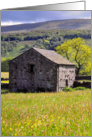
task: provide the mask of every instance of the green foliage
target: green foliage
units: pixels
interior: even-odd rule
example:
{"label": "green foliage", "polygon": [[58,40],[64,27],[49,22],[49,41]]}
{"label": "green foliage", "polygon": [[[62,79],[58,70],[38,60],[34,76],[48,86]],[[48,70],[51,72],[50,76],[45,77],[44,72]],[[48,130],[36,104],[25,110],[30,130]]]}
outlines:
{"label": "green foliage", "polygon": [[83,74],[90,75],[91,73],[91,48],[87,45],[85,43],[84,39],[83,39],[79,37],[77,38],[75,38],[71,40],[70,39],[64,42],[61,46],[57,46],[55,49],[58,51],[56,52],[60,54],[72,62],[76,65],[76,75]]}
{"label": "green foliage", "polygon": [[[71,38],[74,37],[78,37],[76,36],[84,37],[85,37],[85,38],[87,42],[87,44],[92,45],[90,43],[91,32],[90,30],[46,30],[40,31],[40,30],[38,31],[24,32],[20,33],[4,34],[1,35],[1,41],[2,39],[1,48],[1,53],[3,57],[7,56],[7,53],[11,54],[10,53],[15,47],[20,46],[20,47],[27,44],[30,48],[31,46],[35,47],[39,47],[39,48],[41,47],[45,49],[50,49],[54,50],[55,47],[62,44],[64,41],[65,40],[69,39],[67,38],[73,39]],[[67,35],[71,35],[72,37],[67,37],[65,36]],[[87,37],[88,34],[90,37]],[[31,45],[29,44],[32,43]]]}
{"label": "green foliage", "polygon": [[74,90],[70,87],[67,87],[67,86],[62,90],[65,91],[72,91]]}
{"label": "green foliage", "polygon": [[86,39],[91,39],[91,35],[89,33],[84,35],[84,34],[77,33],[75,34],[71,35],[73,34],[68,34],[64,35],[64,38],[67,39],[71,39],[80,37]]}
{"label": "green foliage", "polygon": [[9,61],[13,58],[7,58],[3,57],[2,59],[1,57],[1,72],[9,72],[9,63],[8,65]]}
{"label": "green foliage", "polygon": [[13,49],[17,46],[17,42],[15,41],[10,41],[8,42],[4,41],[2,42],[1,43],[1,55],[2,57],[6,57],[8,53],[12,52]]}
{"label": "green foliage", "polygon": [[78,87],[74,88],[68,87],[66,86],[63,90],[63,91],[67,91],[65,92],[70,91],[83,90],[88,90],[88,88],[84,87]]}
{"label": "green foliage", "polygon": [[63,91],[67,91],[65,92],[70,91],[83,90],[88,90],[88,88],[84,87],[78,87],[74,88],[68,87],[66,86],[63,90]]}
{"label": "green foliage", "polygon": [[[69,36],[67,35],[71,36],[70,35],[73,37],[69,37],[69,38],[76,37],[78,36],[85,37],[86,42],[89,46],[90,48],[91,44],[91,40],[90,37],[86,37],[87,35],[91,36],[91,31],[89,30],[63,30],[57,29],[55,30],[42,30],[27,32],[5,34],[2,34],[1,37],[2,42],[1,43],[1,56],[6,58],[7,61],[8,57],[9,58],[13,58],[21,54],[32,47],[36,47],[50,50],[55,50],[55,46],[56,48],[57,46],[62,44],[68,39],[68,37],[66,37],[66,35]],[[83,74],[90,74],[90,67],[88,71],[88,68],[82,68],[82,70],[80,72],[81,76]],[[8,70],[7,68],[5,69],[4,65],[3,65],[2,70],[3,71]],[[3,63],[1,64],[5,64],[5,61],[4,63],[2,62]],[[6,61],[6,63],[8,63],[9,62]],[[8,64],[7,65],[6,67],[8,67]],[[90,63],[89,67],[91,65]],[[4,70],[3,68],[4,67]]]}

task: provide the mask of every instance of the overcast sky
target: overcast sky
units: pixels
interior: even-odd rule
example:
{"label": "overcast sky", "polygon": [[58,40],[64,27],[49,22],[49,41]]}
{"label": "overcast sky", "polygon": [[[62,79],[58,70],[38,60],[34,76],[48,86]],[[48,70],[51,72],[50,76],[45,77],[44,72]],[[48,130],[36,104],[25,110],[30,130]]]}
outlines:
{"label": "overcast sky", "polygon": [[1,11],[1,25],[12,25],[26,23],[32,23],[41,22],[55,20],[73,19],[79,19],[77,18],[86,19],[91,19],[91,11]]}

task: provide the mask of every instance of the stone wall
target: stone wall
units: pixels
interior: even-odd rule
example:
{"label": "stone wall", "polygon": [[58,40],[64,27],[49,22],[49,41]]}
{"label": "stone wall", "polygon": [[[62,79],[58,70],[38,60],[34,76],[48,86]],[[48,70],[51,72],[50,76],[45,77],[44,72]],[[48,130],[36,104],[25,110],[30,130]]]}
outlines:
{"label": "stone wall", "polygon": [[75,79],[75,66],[69,65],[71,66],[67,65],[62,65],[60,66],[59,67],[59,71],[58,69],[59,73],[59,81],[58,79],[59,83],[58,81],[59,89],[57,90],[61,91],[64,87],[69,86],[67,87],[72,87]]}
{"label": "stone wall", "polygon": [[3,83],[1,83],[1,89],[9,89],[9,84]]}
{"label": "stone wall", "polygon": [[9,85],[10,91],[20,91],[25,90],[33,92],[41,90],[46,91],[56,91],[57,72],[57,65],[53,62],[52,62],[48,59],[44,57],[44,56],[37,52],[33,49],[27,51],[23,54],[14,59],[15,60],[10,61],[9,66],[9,81],[10,81]]}
{"label": "stone wall", "polygon": [[76,76],[75,79],[78,80],[91,80],[91,76]]}
{"label": "stone wall", "polygon": [[83,81],[84,82],[75,81],[73,85],[73,87],[82,87],[91,88],[91,82],[87,82]]}

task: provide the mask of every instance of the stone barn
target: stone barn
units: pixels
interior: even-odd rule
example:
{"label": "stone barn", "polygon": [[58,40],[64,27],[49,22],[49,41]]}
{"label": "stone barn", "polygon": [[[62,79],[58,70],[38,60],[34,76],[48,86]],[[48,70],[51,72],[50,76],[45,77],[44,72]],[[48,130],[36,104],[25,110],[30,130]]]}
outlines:
{"label": "stone barn", "polygon": [[28,91],[32,92],[43,91],[50,91],[57,92],[61,91],[64,87],[69,86],[67,87],[72,87],[75,79],[75,65],[68,60],[64,58],[60,55],[55,52],[56,51],[42,49],[36,48],[32,48],[15,58],[9,62],[9,85],[10,91]]}

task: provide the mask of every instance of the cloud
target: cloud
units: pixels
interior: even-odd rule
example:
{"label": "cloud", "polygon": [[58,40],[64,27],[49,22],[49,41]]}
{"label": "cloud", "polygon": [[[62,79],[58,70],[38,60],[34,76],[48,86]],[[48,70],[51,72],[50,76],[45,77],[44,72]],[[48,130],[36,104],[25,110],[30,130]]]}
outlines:
{"label": "cloud", "polygon": [[26,22],[19,22],[9,21],[1,22],[1,26],[7,26],[14,25],[25,24],[32,23],[45,22],[47,20],[43,19],[39,19],[41,20],[30,21]]}
{"label": "cloud", "polygon": [[1,26],[5,26],[14,25],[22,24],[22,22],[17,22],[10,21],[6,22],[1,22]]}

